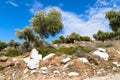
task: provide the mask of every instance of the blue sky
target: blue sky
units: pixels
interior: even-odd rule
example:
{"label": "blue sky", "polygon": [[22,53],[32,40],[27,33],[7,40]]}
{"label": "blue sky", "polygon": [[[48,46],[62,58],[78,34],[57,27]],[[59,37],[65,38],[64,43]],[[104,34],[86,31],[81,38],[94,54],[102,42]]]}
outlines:
{"label": "blue sky", "polygon": [[8,42],[12,39],[16,40],[17,41],[21,41],[16,37],[15,33],[16,29],[24,29],[25,26],[31,26],[30,22],[29,21],[34,15],[37,12],[41,10],[49,11],[51,8],[55,8],[62,13],[62,17],[64,25],[64,28],[62,32],[57,35],[53,39],[53,37],[48,38],[46,41],[50,42],[51,40],[56,39],[61,35],[65,35],[64,36],[68,35],[73,32],[76,32],[80,34],[81,35],[86,35],[91,37],[92,39],[92,35],[98,31],[98,30],[109,31],[107,32],[111,31],[109,27],[109,23],[107,19],[105,19],[105,13],[110,10],[119,10],[120,8],[120,0],[0,0],[0,40],[7,42]]}

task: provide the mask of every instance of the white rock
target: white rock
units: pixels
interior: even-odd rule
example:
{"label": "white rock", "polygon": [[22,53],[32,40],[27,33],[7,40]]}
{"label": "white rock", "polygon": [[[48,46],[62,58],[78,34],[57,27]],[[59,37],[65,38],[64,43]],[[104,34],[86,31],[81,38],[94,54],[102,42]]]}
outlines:
{"label": "white rock", "polygon": [[35,59],[40,60],[42,60],[42,55],[40,54],[38,54],[38,57],[37,55]]}
{"label": "white rock", "polygon": [[102,50],[102,52],[101,51],[97,50],[94,52],[93,51],[93,55],[99,56],[101,58],[105,60],[108,60],[109,56],[106,52],[103,52],[104,51],[106,50]]}
{"label": "white rock", "polygon": [[120,54],[120,51],[117,50],[117,53]]}
{"label": "white rock", "polygon": [[78,76],[80,75],[76,72],[72,72],[68,73],[68,76],[72,77],[77,76]]}
{"label": "white rock", "polygon": [[98,48],[97,50],[102,52],[106,52],[106,50],[102,48]]}
{"label": "white rock", "polygon": [[24,58],[23,60],[26,64],[30,61],[30,57],[26,57],[28,58]]}
{"label": "white rock", "polygon": [[37,53],[39,52],[35,49],[34,48],[31,52],[31,56],[23,59],[23,61],[28,65],[26,66],[30,69],[35,69],[39,67],[39,63],[42,58],[42,55]]}
{"label": "white rock", "polygon": [[66,64],[62,67],[62,70],[66,70],[68,68],[69,64],[68,63]]}
{"label": "white rock", "polygon": [[12,77],[14,77],[16,73],[15,71],[12,75]]}
{"label": "white rock", "polygon": [[23,72],[25,75],[28,71],[28,70],[27,67]]}
{"label": "white rock", "polygon": [[49,68],[46,67],[42,67],[40,69],[43,71],[45,71]]}
{"label": "white rock", "polygon": [[89,62],[87,58],[77,58],[84,63],[88,63]]}
{"label": "white rock", "polygon": [[73,62],[69,62],[65,64],[62,68],[62,70],[67,70],[68,68],[68,66],[75,64]]}
{"label": "white rock", "polygon": [[61,73],[57,70],[54,70],[53,73],[55,74],[59,74]]}
{"label": "white rock", "polygon": [[62,58],[61,62],[66,63],[72,59],[68,57],[67,57],[63,59]]}
{"label": "white rock", "polygon": [[44,57],[43,60],[47,60],[53,57],[54,56],[56,55],[54,53],[50,53],[50,54]]}
{"label": "white rock", "polygon": [[42,60],[42,55],[37,53],[39,52],[35,49],[32,49],[31,56],[32,59]]}
{"label": "white rock", "polygon": [[47,74],[47,72],[45,71],[40,71],[44,74]]}
{"label": "white rock", "polygon": [[36,70],[31,70],[31,74],[33,74],[34,73],[38,71]]}
{"label": "white rock", "polygon": [[116,62],[111,62],[118,67],[120,67],[120,63]]}
{"label": "white rock", "polygon": [[28,68],[31,69],[35,69],[39,67],[39,60],[34,59],[30,59],[28,63],[27,64]]}

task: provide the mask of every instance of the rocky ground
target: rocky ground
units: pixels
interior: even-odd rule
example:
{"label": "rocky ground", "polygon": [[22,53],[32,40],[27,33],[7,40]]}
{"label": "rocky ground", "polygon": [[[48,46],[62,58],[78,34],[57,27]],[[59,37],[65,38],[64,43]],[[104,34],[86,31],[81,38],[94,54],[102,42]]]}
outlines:
{"label": "rocky ground", "polygon": [[[83,55],[80,57],[71,56],[67,55],[60,55],[62,56],[54,55],[47,55],[47,56],[42,58],[40,55],[36,59],[35,55],[38,55],[35,50],[35,54],[34,55],[32,51],[31,53],[32,54],[28,56],[8,57],[9,58],[4,57],[0,57],[0,66],[1,66],[5,69],[1,70],[0,71],[0,80],[101,80],[120,80],[120,67],[119,61],[120,63],[120,52],[119,47],[120,49],[119,43],[114,44],[115,46],[104,48],[97,48],[93,51],[88,54],[84,55]],[[82,45],[83,44],[85,47],[85,43],[83,43],[78,45]],[[38,63],[37,63],[33,61],[39,60],[38,61]],[[28,59],[25,61],[26,57]],[[99,55],[99,54],[103,54],[104,55]],[[95,53],[99,53],[98,55]],[[94,47],[93,44],[92,46]],[[35,60],[34,59],[35,56]],[[91,43],[90,44],[91,46]]]}

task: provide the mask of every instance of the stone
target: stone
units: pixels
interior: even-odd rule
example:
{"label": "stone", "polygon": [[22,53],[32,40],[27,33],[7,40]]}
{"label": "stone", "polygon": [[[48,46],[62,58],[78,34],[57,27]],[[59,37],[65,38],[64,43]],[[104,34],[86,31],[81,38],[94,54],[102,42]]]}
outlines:
{"label": "stone", "polygon": [[39,61],[35,59],[30,59],[28,63],[27,62],[27,67],[30,69],[35,69],[39,67]]}
{"label": "stone", "polygon": [[62,70],[67,70],[68,68],[68,66],[73,65],[73,62],[69,62],[65,64],[62,68]]}
{"label": "stone", "polygon": [[39,52],[35,49],[33,49],[31,53],[31,56],[29,56],[33,59],[42,60],[42,55],[37,53]]}
{"label": "stone", "polygon": [[24,58],[23,60],[26,64],[30,61],[30,57],[26,57],[28,58]]}
{"label": "stone", "polygon": [[97,71],[97,76],[101,75],[103,73],[101,71]]}
{"label": "stone", "polygon": [[50,54],[44,57],[43,60],[48,60],[54,56],[56,55],[54,53],[50,53]]}
{"label": "stone", "polygon": [[57,70],[54,70],[53,73],[55,74],[59,74],[61,73]]}
{"label": "stone", "polygon": [[98,48],[97,50],[101,52],[106,52],[106,50],[102,48]]}
{"label": "stone", "polygon": [[72,59],[68,57],[65,58],[61,60],[62,63],[66,63],[70,61]]}
{"label": "stone", "polygon": [[42,61],[42,55],[37,53],[39,52],[35,49],[32,49],[31,54],[31,56],[23,59],[23,60],[27,65],[28,68],[33,70],[34,69],[38,68],[39,67],[39,63],[41,59]]}
{"label": "stone", "polygon": [[75,72],[71,72],[67,74],[69,75],[68,76],[72,77],[79,76],[79,73]]}
{"label": "stone", "polygon": [[99,49],[94,52],[93,51],[93,55],[99,56],[101,59],[108,60],[109,56],[105,51],[107,51],[101,48],[97,48]]}
{"label": "stone", "polygon": [[88,63],[89,62],[87,58],[77,58],[84,63]]}
{"label": "stone", "polygon": [[117,65],[115,66],[120,67],[120,63],[116,62],[112,62],[112,64]]}
{"label": "stone", "polygon": [[40,69],[43,71],[45,71],[49,68],[46,67],[42,67]]}
{"label": "stone", "polygon": [[3,57],[0,57],[0,62],[6,62],[8,59],[9,58],[5,56],[1,56]]}
{"label": "stone", "polygon": [[117,50],[117,53],[120,54],[120,51]]}
{"label": "stone", "polygon": [[31,70],[30,74],[31,73],[32,74],[37,72],[37,70]]}
{"label": "stone", "polygon": [[114,71],[118,69],[115,67],[112,68],[113,72]]}
{"label": "stone", "polygon": [[23,72],[25,75],[28,71],[28,70],[27,67]]}
{"label": "stone", "polygon": [[42,71],[41,70],[42,74],[47,74],[47,72],[46,71]]}

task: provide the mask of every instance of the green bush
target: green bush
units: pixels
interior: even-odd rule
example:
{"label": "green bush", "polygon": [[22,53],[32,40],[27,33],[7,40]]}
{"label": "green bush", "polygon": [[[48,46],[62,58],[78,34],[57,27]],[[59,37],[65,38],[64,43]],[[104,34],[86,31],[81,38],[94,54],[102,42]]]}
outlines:
{"label": "green bush", "polygon": [[8,51],[7,51],[5,55],[6,56],[10,57],[14,57],[19,56],[24,54],[19,50],[15,49],[13,49]]}
{"label": "green bush", "polygon": [[42,54],[43,57],[51,53],[55,53],[56,51],[56,49],[50,46],[46,47],[42,46],[36,49],[38,50],[40,54]]}
{"label": "green bush", "polygon": [[84,57],[89,53],[92,51],[93,51],[93,49],[89,47],[85,47],[79,46],[78,45],[77,50],[74,55],[78,57]]}
{"label": "green bush", "polygon": [[0,66],[0,71],[4,69],[5,67]]}
{"label": "green bush", "polygon": [[5,54],[6,53],[0,52],[0,56],[4,56]]}
{"label": "green bush", "polygon": [[76,49],[82,53],[88,53],[92,51],[93,50],[86,47],[85,47],[80,46]]}
{"label": "green bush", "polygon": [[0,41],[0,51],[6,47],[7,47],[7,43],[3,42]]}
{"label": "green bush", "polygon": [[90,37],[86,36],[82,36],[80,37],[82,41],[90,41]]}
{"label": "green bush", "polygon": [[65,54],[70,55],[74,54],[77,50],[77,48],[76,47],[72,47],[68,48],[64,47],[57,50],[59,51],[56,52],[60,52]]}
{"label": "green bush", "polygon": [[62,43],[62,40],[53,40],[52,43],[55,44]]}
{"label": "green bush", "polygon": [[101,47],[102,48],[106,48],[114,46],[112,45],[114,44],[109,44],[101,43],[97,43],[96,46],[97,48]]}

